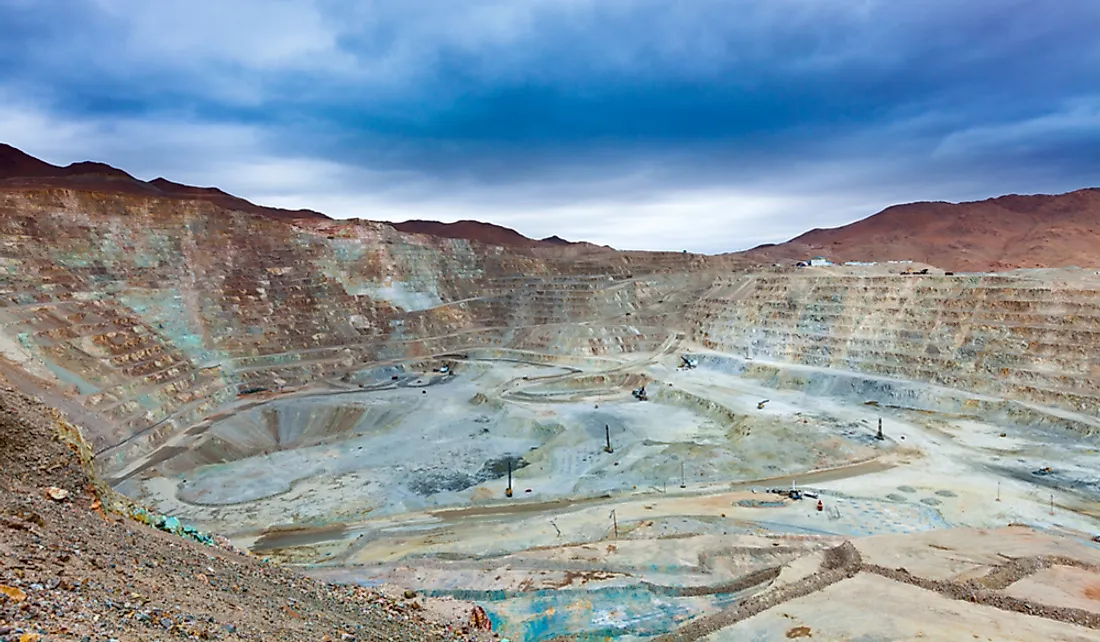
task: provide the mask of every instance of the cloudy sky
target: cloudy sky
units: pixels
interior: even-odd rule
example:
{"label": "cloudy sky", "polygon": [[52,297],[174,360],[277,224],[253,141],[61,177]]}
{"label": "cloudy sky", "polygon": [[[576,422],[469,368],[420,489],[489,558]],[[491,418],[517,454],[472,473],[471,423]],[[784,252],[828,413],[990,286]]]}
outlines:
{"label": "cloudy sky", "polygon": [[916,200],[973,200],[1006,193],[1060,192],[1100,184],[1100,0],[184,0],[0,0],[0,139],[56,164],[101,159],[146,180],[162,175],[181,182],[217,186],[262,204],[318,209],[338,218],[488,220],[537,238],[554,234],[627,248],[721,252],[784,240],[813,227],[831,227],[864,217],[892,203]]}

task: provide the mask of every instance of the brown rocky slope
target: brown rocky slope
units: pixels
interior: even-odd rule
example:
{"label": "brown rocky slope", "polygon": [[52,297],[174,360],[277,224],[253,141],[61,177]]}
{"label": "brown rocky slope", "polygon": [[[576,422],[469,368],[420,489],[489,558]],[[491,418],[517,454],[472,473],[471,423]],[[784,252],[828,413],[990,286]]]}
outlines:
{"label": "brown rocky slope", "polygon": [[[86,161],[60,167],[45,162],[7,144],[0,143],[0,189],[59,188],[104,194],[207,202],[219,207],[279,219],[310,220],[320,221],[331,220],[326,215],[310,210],[289,210],[260,206],[212,187],[203,188],[179,184],[164,178],[142,181],[124,171],[103,163]],[[539,240],[529,238],[512,229],[484,222],[466,220],[449,223],[419,220],[390,224],[400,232],[474,241],[485,244],[521,248],[557,247],[579,245],[554,236]]]}
{"label": "brown rocky slope", "polygon": [[1100,189],[1090,188],[1059,195],[1009,195],[977,202],[958,203],[926,202],[894,206],[870,217],[842,227],[812,230],[783,244],[763,246],[745,252],[744,256],[758,261],[791,260],[821,255],[834,261],[872,261],[905,260],[931,264],[948,270],[971,271],[998,271],[1019,268],[1054,267],[1100,267]]}
{"label": "brown rocky slope", "polygon": [[[892,206],[872,216],[841,227],[812,230],[781,244],[762,246],[734,254],[736,258],[758,263],[798,260],[821,254],[834,261],[870,261],[911,260],[957,271],[994,271],[1041,267],[1100,267],[1100,202],[1100,189],[1091,188],[1058,195],[1009,195],[970,203],[922,202]],[[322,222],[332,219],[312,210],[287,210],[259,206],[220,190],[183,185],[161,178],[144,182],[121,170],[98,162],[80,162],[61,167],[48,164],[9,145],[0,143],[0,190],[59,188],[91,193],[204,202],[223,208],[279,219]],[[567,249],[580,252],[610,250],[584,242],[572,242],[553,236],[539,240],[526,237],[515,230],[485,222],[466,220],[449,223],[421,220],[387,224],[403,233],[464,240],[516,249]]]}
{"label": "brown rocky slope", "polygon": [[410,234],[425,234],[438,237],[470,240],[492,245],[527,248],[581,245],[590,245],[570,242],[557,236],[553,236],[538,240],[527,237],[512,229],[494,224],[471,220],[463,220],[450,223],[422,220],[410,220],[391,224],[398,231]]}
{"label": "brown rocky slope", "polygon": [[214,640],[434,640],[459,639],[447,626],[426,621],[414,600],[394,601],[362,588],[328,585],[252,557],[191,541],[104,511],[99,496],[78,457],[79,436],[52,409],[0,385],[0,641],[87,640],[129,642],[191,639]]}
{"label": "brown rocky slope", "polygon": [[95,193],[208,202],[219,207],[282,219],[310,219],[327,220],[328,216],[309,210],[288,210],[259,206],[215,188],[203,188],[184,185],[160,178],[144,182],[119,169],[99,162],[78,162],[62,167],[49,164],[4,143],[0,143],[0,189],[63,188]]}

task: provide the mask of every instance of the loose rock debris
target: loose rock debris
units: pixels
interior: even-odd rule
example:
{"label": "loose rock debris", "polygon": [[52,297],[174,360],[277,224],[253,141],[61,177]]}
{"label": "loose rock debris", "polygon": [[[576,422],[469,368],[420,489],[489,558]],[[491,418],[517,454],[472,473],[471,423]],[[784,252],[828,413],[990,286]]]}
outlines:
{"label": "loose rock debris", "polygon": [[364,588],[323,583],[243,553],[210,546],[150,527],[131,518],[104,512],[99,492],[82,468],[77,450],[58,439],[59,424],[53,411],[9,388],[0,387],[0,466],[0,594],[0,639],[24,642],[43,640],[111,641],[180,640],[274,641],[459,640],[476,639],[462,632],[464,624],[427,620],[420,604],[405,604]]}

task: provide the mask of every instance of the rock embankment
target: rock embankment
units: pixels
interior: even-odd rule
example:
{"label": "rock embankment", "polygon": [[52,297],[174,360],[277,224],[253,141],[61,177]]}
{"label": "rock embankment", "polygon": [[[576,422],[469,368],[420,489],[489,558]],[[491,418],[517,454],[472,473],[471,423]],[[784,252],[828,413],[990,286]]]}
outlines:
{"label": "rock embankment", "polygon": [[1037,557],[1016,560],[991,572],[986,578],[964,582],[954,582],[928,579],[915,576],[904,569],[891,569],[876,565],[865,564],[861,570],[896,581],[933,591],[951,599],[966,601],[1005,610],[1100,630],[1100,614],[1081,609],[1053,606],[1010,596],[993,589],[1003,588],[1027,576],[1052,565],[1063,565],[1092,568],[1070,558],[1049,558]]}
{"label": "rock embankment", "polygon": [[325,584],[256,558],[177,537],[105,511],[98,492],[80,462],[78,443],[65,443],[56,412],[8,388],[0,388],[0,640],[85,640],[129,642],[184,639],[273,641],[460,640],[462,624],[449,625],[426,620],[418,600],[392,600],[362,588]]}
{"label": "rock embankment", "polygon": [[818,572],[765,594],[750,597],[719,613],[695,619],[669,634],[656,638],[657,642],[688,642],[700,639],[716,631],[763,612],[787,601],[819,591],[830,585],[855,575],[860,571],[862,559],[857,549],[848,541],[839,546],[825,551],[824,558]]}

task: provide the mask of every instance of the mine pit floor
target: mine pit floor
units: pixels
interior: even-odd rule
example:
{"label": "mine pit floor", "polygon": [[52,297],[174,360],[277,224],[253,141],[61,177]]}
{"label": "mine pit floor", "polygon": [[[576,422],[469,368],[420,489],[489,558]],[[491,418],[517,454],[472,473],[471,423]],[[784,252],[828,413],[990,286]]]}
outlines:
{"label": "mine pit floor", "polygon": [[[698,368],[678,369],[680,344],[618,363],[546,357],[455,361],[449,373],[410,370],[395,378],[375,372],[231,408],[200,430],[186,431],[129,465],[117,488],[191,524],[229,534],[236,542],[330,580],[370,585],[391,584],[483,603],[499,632],[514,639],[546,641],[566,633],[632,639],[673,633],[695,618],[725,613],[778,586],[782,578],[811,573],[822,550],[849,540],[868,544],[939,534],[932,565],[923,562],[927,547],[901,548],[890,560],[918,575],[941,563],[946,551],[978,549],[967,528],[994,529],[1026,523],[1035,537],[1014,539],[1017,554],[1044,548],[1052,537],[1072,541],[1085,557],[1099,550],[1091,538],[1100,490],[1090,472],[1100,465],[1097,439],[962,413],[937,388],[920,388],[921,407],[869,402],[811,369],[781,373],[802,383],[775,385],[779,366],[698,350]],[[925,589],[863,574],[796,600],[803,614],[817,612],[840,587],[906,601]],[[737,631],[759,635],[763,615],[721,628],[709,639],[743,639]],[[977,609],[952,601],[951,617],[977,627]],[[1019,629],[1040,637],[1074,625],[1050,622]],[[924,626],[917,620],[892,620],[881,625],[908,634]],[[845,629],[806,615],[805,627],[845,635]],[[1053,576],[1050,571],[1015,591],[1027,598]],[[772,491],[793,488],[818,496],[798,501]],[[650,401],[634,400],[629,390],[645,383]],[[1049,479],[1037,479],[1028,471],[1054,465]],[[512,463],[512,498],[506,497],[507,464]],[[1078,569],[1073,581],[1084,586],[1093,578]],[[745,578],[773,578],[741,587]],[[880,419],[885,439],[875,438]]]}

